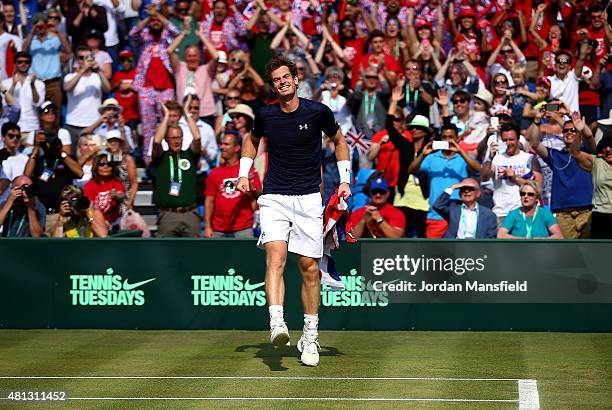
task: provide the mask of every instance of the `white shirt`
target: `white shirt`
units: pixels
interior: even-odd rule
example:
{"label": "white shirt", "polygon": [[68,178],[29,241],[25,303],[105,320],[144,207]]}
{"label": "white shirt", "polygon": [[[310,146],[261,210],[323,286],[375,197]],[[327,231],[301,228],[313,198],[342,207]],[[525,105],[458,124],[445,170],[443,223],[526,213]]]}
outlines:
{"label": "white shirt", "polygon": [[[71,138],[69,132],[65,129],[64,128],[60,128],[57,132],[58,137],[61,141],[63,146],[70,146],[72,143]],[[26,142],[26,144],[30,145],[34,145],[35,131],[32,131],[28,136]]]}
{"label": "white shirt", "polygon": [[493,181],[494,185],[493,198],[494,203],[493,212],[499,217],[504,217],[512,210],[521,206],[519,191],[520,187],[517,183],[507,178],[503,173],[505,169],[512,168],[514,172],[517,176],[522,177],[532,172],[532,155],[523,151],[519,151],[518,155],[510,156],[505,152],[496,155],[491,162],[491,166],[493,173]]}
{"label": "white shirt", "polygon": [[6,71],[7,50],[10,42],[12,41],[17,51],[21,51],[22,44],[22,40],[18,37],[12,34],[5,32],[0,35],[0,80],[4,79],[9,77]]}
{"label": "white shirt", "polygon": [[106,12],[107,21],[108,25],[108,30],[104,34],[105,43],[106,47],[111,47],[119,44],[118,30],[117,27],[118,20],[123,18],[125,11],[123,0],[119,0],[119,5],[115,8],[111,0],[95,0],[94,4],[98,5],[104,8]]}
{"label": "white shirt", "polygon": [[[23,83],[17,82],[13,94],[17,101],[21,109],[20,118],[18,124],[22,132],[27,132],[37,130],[39,127],[39,108],[45,100],[45,83],[37,79],[34,84],[36,90],[38,94],[38,100],[34,103],[31,86],[31,77],[27,76]],[[10,77],[2,81],[2,85],[4,89],[10,89],[13,80]]]}
{"label": "white shirt", "polygon": [[2,170],[6,176],[10,181],[14,180],[17,176],[22,176],[29,156],[23,153],[18,153],[17,155],[11,156],[5,160],[2,164]]}
{"label": "white shirt", "polygon": [[337,121],[341,129],[343,134],[349,131],[353,126],[352,116],[348,106],[346,98],[342,95],[338,95],[335,99],[333,99],[329,90],[324,90],[321,94],[321,102],[330,108],[334,114]]}
{"label": "white shirt", "polygon": [[[100,77],[96,72],[89,75],[83,75],[79,80],[77,84],[73,90],[67,93],[68,97],[67,109],[66,124],[78,127],[87,127],[94,123],[99,117],[98,109],[101,105],[102,91],[102,85]],[[64,85],[77,75],[76,73],[71,73],[65,76]]]}
{"label": "white shirt", "polygon": [[[94,133],[102,138],[102,142],[105,143],[107,134],[111,130],[119,130],[119,125],[116,121],[111,128],[105,123],[103,123],[94,130]],[[128,146],[132,149],[136,148],[131,134],[132,133],[130,126],[124,125],[124,132],[127,140]]]}
{"label": "white shirt", "polygon": [[568,105],[572,113],[573,111],[579,112],[579,85],[580,79],[575,75],[574,70],[570,70],[563,81],[555,75],[546,77],[551,81],[550,95],[551,99],[559,99]]}

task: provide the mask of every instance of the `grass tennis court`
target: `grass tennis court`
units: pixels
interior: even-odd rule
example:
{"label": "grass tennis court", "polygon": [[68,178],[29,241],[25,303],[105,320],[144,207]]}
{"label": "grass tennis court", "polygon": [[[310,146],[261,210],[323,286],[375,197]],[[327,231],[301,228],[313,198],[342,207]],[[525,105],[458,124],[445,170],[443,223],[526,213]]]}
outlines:
{"label": "grass tennis court", "polygon": [[[538,400],[541,408],[609,408],[612,404],[612,334],[530,333],[508,332],[392,332],[321,331],[321,365],[315,369],[299,365],[295,346],[276,352],[268,342],[268,331],[126,331],[104,330],[1,330],[0,335],[0,390],[5,398],[9,391],[65,391],[70,400],[60,403],[60,408],[304,408],[451,408],[514,409]],[[49,402],[12,403],[2,400],[0,407],[47,407]],[[291,333],[293,344],[299,339],[300,332]],[[48,378],[15,378],[41,376]]]}

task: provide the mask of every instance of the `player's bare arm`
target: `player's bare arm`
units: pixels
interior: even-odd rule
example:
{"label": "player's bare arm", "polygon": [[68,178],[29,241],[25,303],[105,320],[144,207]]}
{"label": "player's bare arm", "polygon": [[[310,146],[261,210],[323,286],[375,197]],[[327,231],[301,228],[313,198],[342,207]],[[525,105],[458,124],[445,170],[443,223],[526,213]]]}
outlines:
{"label": "player's bare arm", "polygon": [[350,183],[350,169],[351,171],[350,157],[348,145],[340,129],[339,128],[335,135],[329,137],[335,146],[335,152],[340,178],[340,183],[338,191],[338,196],[347,198],[351,196]]}
{"label": "player's bare arm", "polygon": [[258,149],[260,140],[262,138],[254,136],[251,132],[244,139],[242,145],[242,152],[240,161],[239,176],[236,188],[240,191],[245,193],[250,191],[250,187],[248,177],[249,172],[252,165]]}

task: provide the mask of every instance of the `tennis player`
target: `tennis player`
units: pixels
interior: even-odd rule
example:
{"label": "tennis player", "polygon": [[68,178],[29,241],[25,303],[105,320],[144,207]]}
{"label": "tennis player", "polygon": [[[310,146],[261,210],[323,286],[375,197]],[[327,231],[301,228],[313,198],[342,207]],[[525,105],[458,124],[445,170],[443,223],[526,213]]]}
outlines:
{"label": "tennis player", "polygon": [[322,133],[326,134],[334,143],[340,178],[339,195],[350,196],[350,164],[348,147],[331,110],[323,104],[297,97],[299,83],[296,66],[293,62],[284,58],[275,58],[266,65],[266,76],[279,100],[277,104],[266,106],[256,112],[253,131],[244,139],[239,170],[238,189],[243,192],[249,191],[248,174],[256,154],[260,139],[265,136],[268,150],[268,170],[264,182],[263,194],[259,198],[261,229],[258,245],[266,249],[266,272],[265,283],[270,315],[271,343],[278,348],[289,344],[289,334],[283,313],[285,290],[283,275],[288,251],[298,254],[298,263],[302,278],[301,294],[304,311],[304,322],[303,333],[297,345],[303,365],[317,366],[319,362],[318,319],[318,310],[320,303],[320,282],[319,261],[323,254],[323,209],[320,191],[322,150]]}

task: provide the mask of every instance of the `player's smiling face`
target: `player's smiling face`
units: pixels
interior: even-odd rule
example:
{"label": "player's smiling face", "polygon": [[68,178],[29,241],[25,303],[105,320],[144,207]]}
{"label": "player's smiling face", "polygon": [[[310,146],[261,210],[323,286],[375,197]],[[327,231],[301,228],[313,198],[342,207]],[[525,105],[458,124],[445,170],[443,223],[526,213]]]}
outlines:
{"label": "player's smiling face", "polygon": [[275,92],[280,98],[285,97],[292,97],[296,93],[298,81],[298,77],[293,77],[288,67],[282,66],[272,72],[271,76]]}

